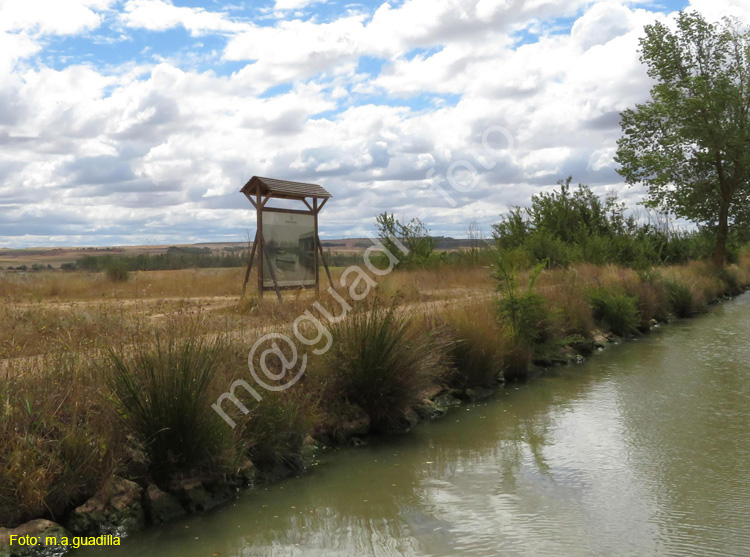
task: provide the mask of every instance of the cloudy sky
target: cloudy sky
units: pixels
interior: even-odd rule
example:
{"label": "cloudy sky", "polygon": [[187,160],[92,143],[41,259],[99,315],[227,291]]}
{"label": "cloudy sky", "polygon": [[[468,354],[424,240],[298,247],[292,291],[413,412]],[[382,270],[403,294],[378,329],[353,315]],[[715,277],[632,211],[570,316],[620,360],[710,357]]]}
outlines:
{"label": "cloudy sky", "polygon": [[745,0],[594,1],[588,0],[394,0],[390,1],[282,0],[220,2],[209,0],[0,0],[0,247],[184,243],[204,241],[243,241],[255,228],[251,206],[237,190],[253,175],[322,183],[334,196],[320,218],[324,237],[361,236],[373,233],[375,215],[388,210],[403,218],[421,217],[435,233],[465,237],[468,224],[476,220],[486,233],[502,212],[569,175],[603,193],[614,189],[633,202],[642,194],[621,184],[613,160],[620,111],[648,97],[649,82],[635,49],[645,24],[672,18],[676,10],[696,8],[712,20],[731,13],[750,22],[750,4]]}

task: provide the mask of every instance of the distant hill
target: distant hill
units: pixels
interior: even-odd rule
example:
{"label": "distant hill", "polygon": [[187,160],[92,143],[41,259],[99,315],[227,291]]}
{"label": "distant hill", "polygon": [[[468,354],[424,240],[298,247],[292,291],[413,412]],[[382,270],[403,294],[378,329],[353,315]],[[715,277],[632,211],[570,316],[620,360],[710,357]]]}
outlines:
{"label": "distant hill", "polygon": [[[154,255],[168,253],[192,253],[219,254],[223,252],[235,252],[248,250],[248,242],[201,242],[203,243],[168,245],[92,247],[44,247],[20,249],[0,248],[0,267],[4,268],[11,267],[39,265],[45,266],[50,265],[56,268],[65,263],[72,263],[85,255],[93,256],[102,255]],[[326,239],[321,241],[323,249],[331,252],[350,253],[360,252],[373,245],[372,239],[364,237],[358,238]],[[439,236],[435,238],[435,248],[439,250],[465,249],[472,246],[472,240]]]}

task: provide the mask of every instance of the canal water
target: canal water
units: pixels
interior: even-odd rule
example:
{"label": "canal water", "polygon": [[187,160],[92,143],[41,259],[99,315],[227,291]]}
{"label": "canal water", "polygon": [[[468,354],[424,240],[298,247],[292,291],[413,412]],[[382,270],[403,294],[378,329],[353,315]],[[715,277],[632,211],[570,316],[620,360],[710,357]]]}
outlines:
{"label": "canal water", "polygon": [[558,369],[521,387],[506,389],[486,402],[458,408],[436,422],[421,425],[409,435],[327,454],[307,474],[244,495],[220,509],[125,539],[122,547],[73,551],[72,556],[185,557],[307,556],[608,555],[750,555],[750,293],[695,319],[675,322],[643,338],[598,352],[583,364]]}

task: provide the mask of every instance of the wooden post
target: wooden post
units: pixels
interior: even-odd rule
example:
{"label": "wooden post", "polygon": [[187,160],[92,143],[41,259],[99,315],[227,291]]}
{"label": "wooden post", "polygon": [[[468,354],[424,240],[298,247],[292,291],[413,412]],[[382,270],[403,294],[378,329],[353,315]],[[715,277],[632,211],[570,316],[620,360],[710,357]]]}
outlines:
{"label": "wooden post", "polygon": [[282,298],[280,290],[273,266],[269,256],[265,248],[265,244],[264,239],[262,233],[260,235],[262,253],[265,253],[266,260],[268,264],[268,269],[272,279],[279,301],[282,302]]}
{"label": "wooden post", "polygon": [[313,200],[314,231],[314,240],[315,244],[318,249],[314,249],[315,273],[315,286],[316,296],[318,296],[320,292],[319,277],[319,264],[318,253],[320,246],[318,235],[318,199],[316,196]]}
{"label": "wooden post", "polygon": [[253,243],[244,279],[242,291],[242,296],[244,296],[246,292],[247,283],[249,282],[253,261],[258,243],[258,232],[256,229],[256,234]]}
{"label": "wooden post", "polygon": [[329,283],[332,289],[336,290],[335,286],[334,286],[332,278],[320,241],[316,232],[316,239],[325,270],[328,277]]}
{"label": "wooden post", "polygon": [[260,250],[258,260],[258,298],[263,299],[263,285],[264,263],[264,259],[265,247],[262,240],[262,211],[263,209],[261,201],[261,189],[258,185],[257,192],[257,220],[256,218],[257,226],[257,236],[260,241]]}

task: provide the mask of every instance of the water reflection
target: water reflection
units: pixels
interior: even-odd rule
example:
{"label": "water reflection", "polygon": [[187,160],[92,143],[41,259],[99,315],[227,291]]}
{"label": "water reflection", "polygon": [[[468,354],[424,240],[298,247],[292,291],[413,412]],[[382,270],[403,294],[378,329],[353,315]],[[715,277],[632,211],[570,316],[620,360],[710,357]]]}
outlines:
{"label": "water reflection", "polygon": [[[106,554],[135,556],[388,555],[654,555],[750,554],[750,404],[749,372],[750,349],[742,333],[750,327],[750,298],[746,296],[699,320],[676,324],[653,336],[600,353],[585,365],[561,369],[530,384],[503,392],[489,402],[457,409],[448,416],[403,437],[327,455],[309,474],[245,495],[223,509],[135,537],[118,550],[107,549]],[[74,553],[76,557],[106,553],[87,550]]]}

